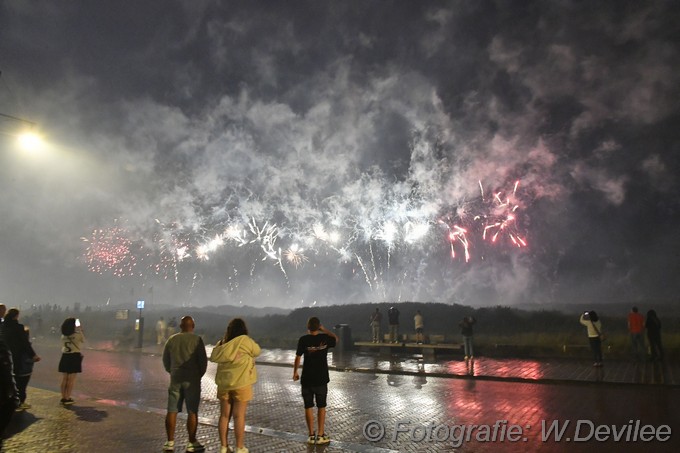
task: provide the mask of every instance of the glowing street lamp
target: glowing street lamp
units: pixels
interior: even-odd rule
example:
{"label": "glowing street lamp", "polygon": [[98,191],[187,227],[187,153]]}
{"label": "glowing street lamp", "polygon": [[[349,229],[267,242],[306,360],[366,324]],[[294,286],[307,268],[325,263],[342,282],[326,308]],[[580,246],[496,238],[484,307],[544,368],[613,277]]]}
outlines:
{"label": "glowing street lamp", "polygon": [[27,126],[24,131],[19,133],[18,135],[13,133],[5,133],[6,135],[15,136],[21,148],[26,151],[33,153],[39,152],[44,149],[44,143],[41,136],[32,130],[35,128],[36,123],[31,121],[5,114],[0,113],[0,119],[11,121],[19,122]]}
{"label": "glowing street lamp", "polygon": [[22,132],[17,138],[21,148],[29,152],[33,153],[42,151],[44,143],[41,136],[33,132]]}

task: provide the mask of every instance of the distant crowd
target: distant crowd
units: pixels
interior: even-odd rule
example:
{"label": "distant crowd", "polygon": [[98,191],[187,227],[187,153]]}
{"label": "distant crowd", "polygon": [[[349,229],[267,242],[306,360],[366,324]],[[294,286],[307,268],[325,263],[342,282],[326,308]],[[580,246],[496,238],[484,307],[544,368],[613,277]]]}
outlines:
{"label": "distant crowd", "polygon": [[[630,337],[631,355],[635,360],[644,361],[646,357],[648,344],[651,361],[664,361],[664,351],[661,339],[661,323],[654,309],[647,310],[646,318],[640,313],[637,306],[633,306],[627,317],[627,326]],[[404,342],[409,336],[399,337],[400,315],[398,308],[391,306],[387,312],[389,333],[385,339],[382,333],[382,314],[378,307],[369,315],[372,343],[382,343],[386,341],[390,343],[397,343]],[[581,314],[579,321],[587,330],[587,336],[594,360],[593,367],[603,367],[602,345],[607,339],[600,319],[595,309]],[[473,316],[465,316],[458,324],[463,343],[465,362],[474,360],[473,328],[477,321]],[[416,344],[422,344],[424,336],[424,323],[423,316],[418,309],[413,318]],[[645,343],[645,331],[647,340]]]}

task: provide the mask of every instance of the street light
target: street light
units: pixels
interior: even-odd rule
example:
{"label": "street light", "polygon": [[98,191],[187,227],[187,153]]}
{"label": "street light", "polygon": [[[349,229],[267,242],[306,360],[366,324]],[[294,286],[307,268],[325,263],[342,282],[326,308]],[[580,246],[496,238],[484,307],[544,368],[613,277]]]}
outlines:
{"label": "street light", "polygon": [[22,132],[17,138],[22,149],[32,153],[39,152],[43,150],[44,143],[41,136],[33,132]]}
{"label": "street light", "polygon": [[26,126],[23,131],[17,134],[4,132],[3,133],[7,135],[16,137],[21,148],[26,151],[33,153],[42,151],[44,149],[43,144],[44,144],[41,136],[33,130],[37,123],[17,117],[1,113],[0,114],[0,119],[7,121],[12,121],[21,123]]}

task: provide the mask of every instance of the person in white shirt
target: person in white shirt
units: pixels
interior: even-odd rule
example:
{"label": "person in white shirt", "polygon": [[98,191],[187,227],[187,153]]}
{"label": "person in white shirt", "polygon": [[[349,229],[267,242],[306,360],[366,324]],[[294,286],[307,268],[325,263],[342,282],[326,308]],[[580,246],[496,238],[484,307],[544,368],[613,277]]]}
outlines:
{"label": "person in white shirt", "polygon": [[62,374],[61,391],[61,405],[71,405],[75,403],[71,396],[77,374],[82,372],[82,358],[81,347],[85,340],[82,330],[76,318],[70,317],[64,320],[61,327],[61,331],[62,355],[59,363],[58,370]]}
{"label": "person in white shirt", "polygon": [[414,315],[414,319],[416,334],[416,342],[420,344],[424,343],[423,342],[423,334],[424,324],[423,317],[418,309],[415,316]]}

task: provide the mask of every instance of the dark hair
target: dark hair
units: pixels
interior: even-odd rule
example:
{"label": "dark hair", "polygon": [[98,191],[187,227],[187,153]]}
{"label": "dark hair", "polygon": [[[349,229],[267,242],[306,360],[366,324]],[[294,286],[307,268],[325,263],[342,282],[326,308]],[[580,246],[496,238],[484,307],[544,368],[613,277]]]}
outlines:
{"label": "dark hair", "polygon": [[15,320],[18,316],[20,312],[19,311],[17,308],[10,308],[7,312],[4,317],[5,320]]}
{"label": "dark hair", "polygon": [[308,319],[307,326],[308,330],[313,332],[319,330],[321,324],[319,318],[315,317],[311,317]]}
{"label": "dark hair", "polygon": [[650,309],[647,313],[647,318],[656,318],[658,319],[657,315],[655,311],[656,310]]}
{"label": "dark hair", "polygon": [[245,322],[242,318],[233,318],[230,322],[225,333],[224,340],[225,343],[239,336],[248,334],[248,331]]}
{"label": "dark hair", "polygon": [[637,313],[638,313],[638,308],[637,306],[633,306],[632,308],[632,312]]}
{"label": "dark hair", "polygon": [[76,327],[76,318],[70,317],[64,320],[61,326],[61,331],[62,335],[67,336],[73,335],[75,333]]}
{"label": "dark hair", "polygon": [[597,315],[596,311],[590,311],[588,312],[590,320],[593,322],[597,322],[599,319],[598,315]]}

